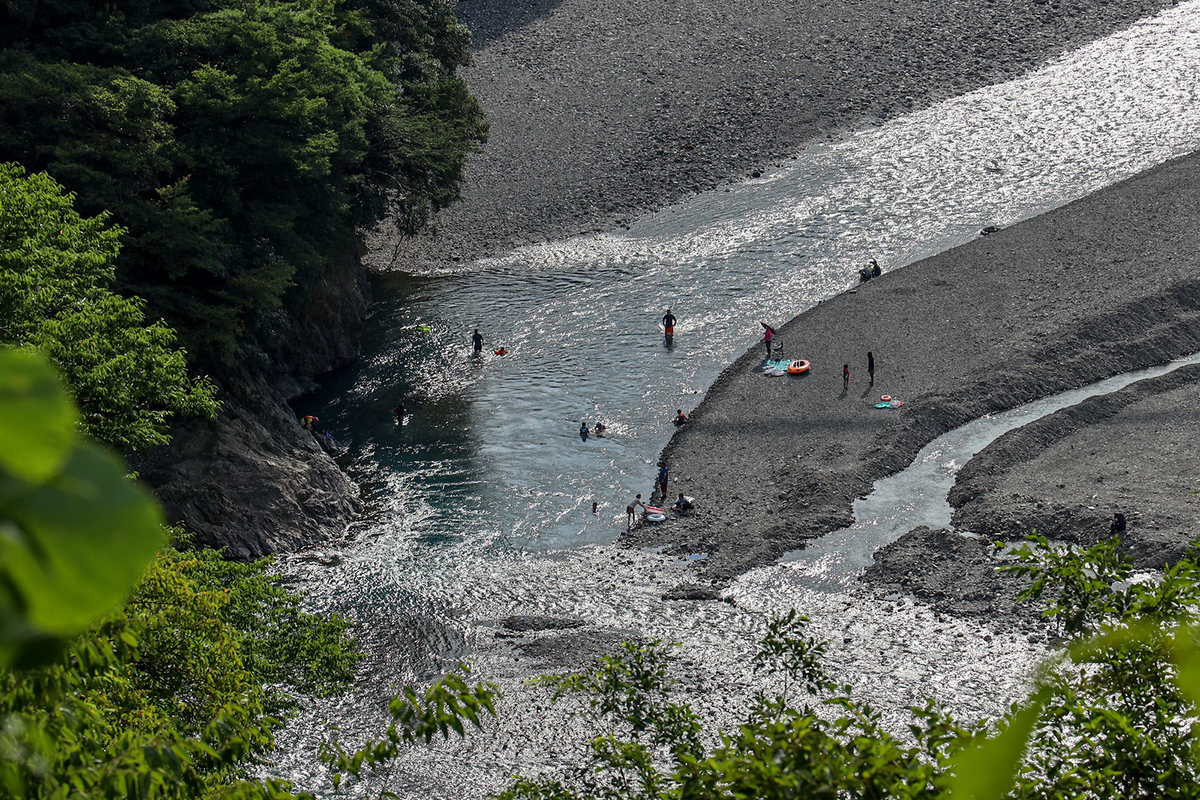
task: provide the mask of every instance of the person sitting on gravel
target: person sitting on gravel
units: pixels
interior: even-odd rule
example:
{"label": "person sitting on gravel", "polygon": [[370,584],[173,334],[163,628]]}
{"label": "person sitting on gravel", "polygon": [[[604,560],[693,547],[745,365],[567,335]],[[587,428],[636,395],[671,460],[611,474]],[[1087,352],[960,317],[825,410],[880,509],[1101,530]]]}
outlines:
{"label": "person sitting on gravel", "polygon": [[869,267],[864,267],[859,270],[860,283],[864,283],[870,280],[872,276],[871,271]]}
{"label": "person sitting on gravel", "polygon": [[692,501],[686,497],[683,493],[679,493],[678,497],[673,506],[675,511],[682,515],[694,509],[694,505]]}
{"label": "person sitting on gravel", "polygon": [[688,418],[682,410],[683,409],[677,409],[677,415],[674,421],[674,425],[677,427],[681,427],[688,422]]}
{"label": "person sitting on gravel", "polygon": [[879,277],[881,274],[881,269],[876,259],[872,259],[870,263],[870,269],[872,277]]}

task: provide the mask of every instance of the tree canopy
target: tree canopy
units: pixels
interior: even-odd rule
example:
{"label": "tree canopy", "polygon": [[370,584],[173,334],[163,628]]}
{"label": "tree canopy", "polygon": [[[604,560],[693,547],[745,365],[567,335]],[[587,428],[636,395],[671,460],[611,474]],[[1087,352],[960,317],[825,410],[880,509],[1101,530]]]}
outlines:
{"label": "tree canopy", "polygon": [[216,406],[212,381],[189,377],[184,351],[175,346],[175,333],[163,323],[145,324],[142,300],[120,297],[111,290],[121,230],[106,224],[106,215],[84,218],[74,210],[73,198],[45,173],[26,177],[18,165],[0,163],[0,344],[34,347],[45,353],[57,366],[81,410],[83,428],[90,436],[125,452],[167,442],[167,422],[172,414],[215,414]]}
{"label": "tree canopy", "polygon": [[151,318],[163,317],[177,329],[193,355],[214,364],[234,359],[248,343],[268,341],[278,331],[277,308],[300,301],[326,268],[358,253],[359,230],[389,215],[411,231],[456,197],[465,157],[486,137],[482,111],[454,72],[467,58],[467,34],[441,0],[117,0],[113,2],[1,0],[0,5],[0,158],[47,172],[76,194],[85,214],[108,211],[128,232],[118,263],[118,288],[145,298]]}

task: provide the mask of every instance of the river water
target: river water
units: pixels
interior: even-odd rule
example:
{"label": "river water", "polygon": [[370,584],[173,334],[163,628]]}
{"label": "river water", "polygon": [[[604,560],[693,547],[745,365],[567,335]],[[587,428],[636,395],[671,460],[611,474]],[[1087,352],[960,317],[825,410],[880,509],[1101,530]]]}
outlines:
{"label": "river water", "polygon": [[[799,607],[836,644],[830,665],[900,729],[904,706],[936,693],[968,718],[997,713],[1021,692],[1025,671],[1042,643],[966,621],[944,620],[900,597],[884,609],[843,580],[837,587],[782,583],[760,569],[732,587],[733,603],[662,603],[661,592],[684,578],[688,563],[609,547],[624,526],[624,503],[635,492],[647,493],[676,408],[691,408],[725,365],[758,340],[757,319],[785,320],[855,283],[857,267],[874,256],[888,270],[968,240],[988,225],[1010,225],[1200,146],[1200,0],[1193,0],[1013,80],[805,151],[764,177],[709,193],[637,220],[628,230],[524,248],[499,258],[381,280],[361,360],[304,402],[349,449],[346,467],[363,488],[371,507],[347,545],[286,560],[284,570],[317,608],[345,613],[356,620],[371,658],[354,695],[307,707],[284,734],[275,773],[313,787],[321,781],[313,752],[331,722],[351,741],[381,728],[383,700],[401,683],[423,680],[462,657],[505,688],[504,720],[468,742],[414,751],[372,785],[414,797],[484,796],[517,772],[529,773],[570,760],[578,719],[539,711],[540,693],[522,681],[558,664],[520,649],[493,622],[508,615],[555,614],[579,617],[596,640],[637,632],[679,642],[687,692],[715,722],[730,723],[755,681],[743,665],[768,611]],[[667,347],[657,324],[668,306],[679,319],[672,347]],[[580,441],[579,422],[605,422],[608,436]],[[397,426],[389,412],[400,398],[413,413],[409,425]],[[470,353],[470,332],[478,326],[486,338],[485,356]]]}

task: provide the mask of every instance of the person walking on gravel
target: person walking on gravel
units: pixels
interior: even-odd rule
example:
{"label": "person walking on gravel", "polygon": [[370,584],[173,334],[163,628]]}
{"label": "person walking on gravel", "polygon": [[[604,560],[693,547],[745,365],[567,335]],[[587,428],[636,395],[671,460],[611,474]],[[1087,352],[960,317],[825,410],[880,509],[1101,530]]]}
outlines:
{"label": "person walking on gravel", "polygon": [[843,369],[843,388],[848,389],[849,382],[850,378],[850,372],[848,364],[844,364]]}
{"label": "person walking on gravel", "polygon": [[869,386],[873,386],[874,381],[875,363],[872,351],[868,351],[867,357],[869,378]]}

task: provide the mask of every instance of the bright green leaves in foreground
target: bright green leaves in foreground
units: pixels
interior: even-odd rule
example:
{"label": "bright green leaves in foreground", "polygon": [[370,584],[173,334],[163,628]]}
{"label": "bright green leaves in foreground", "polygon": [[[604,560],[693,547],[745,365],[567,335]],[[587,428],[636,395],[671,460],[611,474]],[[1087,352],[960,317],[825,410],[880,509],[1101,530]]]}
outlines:
{"label": "bright green leaves in foreground", "polygon": [[804,618],[793,612],[769,622],[766,636],[751,661],[756,671],[783,679],[775,697],[759,692],[746,719],[733,733],[701,731],[690,708],[671,699],[667,649],[656,642],[626,645],[620,655],[604,658],[587,674],[549,677],[555,700],[578,695],[596,733],[577,755],[578,767],[534,781],[522,780],[500,796],[506,800],[683,800],[735,800],[739,798],[879,798],[943,800],[1112,800],[1137,797],[1200,798],[1200,725],[1195,721],[1200,698],[1200,570],[1196,551],[1160,575],[1137,580],[1116,539],[1085,549],[1058,549],[1035,536],[1008,569],[1031,579],[1023,599],[1042,599],[1046,615],[1076,636],[1039,666],[1031,697],[985,729],[963,729],[932,702],[912,710],[911,738],[901,740],[883,726],[879,715],[839,686],[841,694],[819,701],[826,713],[794,705],[789,692],[804,687],[814,698],[835,689],[819,662],[826,645],[807,635]]}
{"label": "bright green leaves in foreground", "polygon": [[0,432],[6,445],[0,449],[0,667],[44,654],[44,646],[82,631],[96,616],[120,604],[162,541],[161,512],[146,492],[125,478],[123,465],[111,455],[78,440],[75,411],[47,365],[29,352],[0,349]]}
{"label": "bright green leaves in foreground", "polygon": [[214,385],[207,379],[190,379],[183,351],[174,346],[174,333],[161,322],[146,325],[140,300],[123,298],[111,292],[120,230],[106,226],[104,217],[82,218],[73,208],[73,198],[44,173],[26,177],[19,166],[0,163],[0,344],[37,347],[57,366],[80,407],[86,433],[125,452],[167,442],[167,422],[172,414],[210,415],[215,414]]}
{"label": "bright green leaves in foreground", "polygon": [[298,596],[278,586],[267,562],[233,563],[211,550],[184,552],[164,547],[161,513],[153,499],[128,477],[118,458],[79,438],[75,410],[47,364],[32,351],[0,348],[0,559],[0,798],[132,797],[145,798],[280,798],[293,796],[287,783],[244,781],[244,768],[272,748],[280,717],[294,705],[296,693],[329,694],[345,688],[359,659],[344,619],[303,613]]}

